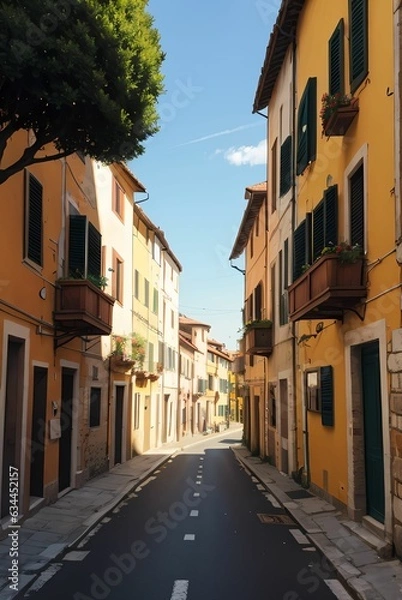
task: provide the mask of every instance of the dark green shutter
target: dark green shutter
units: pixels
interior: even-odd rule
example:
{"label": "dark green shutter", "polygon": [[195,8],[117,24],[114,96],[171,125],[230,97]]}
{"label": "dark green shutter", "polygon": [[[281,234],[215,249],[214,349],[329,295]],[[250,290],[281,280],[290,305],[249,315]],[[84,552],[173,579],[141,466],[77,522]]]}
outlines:
{"label": "dark green shutter", "polygon": [[305,258],[304,263],[311,265],[313,261],[313,217],[312,212],[307,212],[305,216],[306,225],[305,244]]}
{"label": "dark green shutter", "polygon": [[281,146],[280,171],[280,196],[282,196],[288,192],[291,187],[292,181],[292,137],[288,136]]}
{"label": "dark green shutter", "polygon": [[84,278],[86,275],[85,261],[86,255],[86,238],[87,220],[85,216],[79,215],[70,215],[69,222],[69,255],[68,259],[69,271],[69,275],[78,278]]}
{"label": "dark green shutter", "polygon": [[304,219],[297,228],[294,233],[294,250],[293,273],[293,280],[296,280],[303,272],[302,268],[305,263],[306,245],[306,222]]}
{"label": "dark green shutter", "polygon": [[43,188],[40,182],[33,176],[29,173],[28,186],[28,198],[27,233],[26,254],[28,258],[38,265],[42,266],[42,250],[43,228]]}
{"label": "dark green shutter", "polygon": [[350,180],[350,240],[351,244],[358,244],[364,249],[364,168],[362,164],[351,177]]}
{"label": "dark green shutter", "polygon": [[350,85],[352,94],[356,90],[368,74],[368,0],[349,0],[349,18],[350,40]]}
{"label": "dark green shutter", "polygon": [[329,41],[329,94],[333,95],[339,93],[344,94],[344,23],[342,18],[336,28]]}
{"label": "dark green shutter", "polygon": [[313,211],[313,260],[317,259],[320,255],[325,245],[325,238],[324,229],[325,225],[324,214],[324,200],[321,200],[318,204]]}
{"label": "dark green shutter", "polygon": [[101,276],[101,235],[95,227],[90,223],[88,225],[88,270],[87,274],[97,277]]}
{"label": "dark green shutter", "polygon": [[338,243],[338,191],[337,184],[328,188],[324,193],[324,223],[325,221],[324,230],[324,246],[327,246],[331,243],[335,245]]}
{"label": "dark green shutter", "polygon": [[333,370],[332,366],[320,367],[320,381],[321,403],[321,415],[322,425],[327,426],[334,426],[334,401],[333,378]]}
{"label": "dark green shutter", "polygon": [[297,157],[296,174],[299,175],[305,170],[309,163],[315,160],[316,156],[317,132],[317,78],[309,78],[305,89],[299,104],[297,131]]}
{"label": "dark green shutter", "polygon": [[289,281],[288,280],[289,274],[288,276],[289,270],[289,242],[288,237],[284,242],[284,271],[283,286],[285,290],[286,288],[287,290]]}

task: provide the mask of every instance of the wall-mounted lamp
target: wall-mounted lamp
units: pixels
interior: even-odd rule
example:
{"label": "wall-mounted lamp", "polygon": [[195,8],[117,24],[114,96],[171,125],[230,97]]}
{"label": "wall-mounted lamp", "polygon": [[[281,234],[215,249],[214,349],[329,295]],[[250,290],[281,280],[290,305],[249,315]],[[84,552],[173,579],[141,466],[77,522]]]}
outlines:
{"label": "wall-mounted lamp", "polygon": [[45,300],[47,296],[47,292],[46,287],[42,287],[39,292],[39,295],[41,299]]}
{"label": "wall-mounted lamp", "polygon": [[58,411],[58,403],[56,401],[52,401],[53,416],[56,416]]}

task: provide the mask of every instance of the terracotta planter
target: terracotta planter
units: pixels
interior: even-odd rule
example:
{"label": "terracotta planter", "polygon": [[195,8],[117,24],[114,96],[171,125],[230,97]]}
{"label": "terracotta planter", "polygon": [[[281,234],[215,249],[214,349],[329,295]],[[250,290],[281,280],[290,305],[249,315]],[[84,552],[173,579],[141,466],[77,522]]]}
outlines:
{"label": "terracotta planter", "polygon": [[115,354],[110,356],[111,367],[113,371],[122,372],[126,372],[132,369],[136,362],[130,358],[129,358],[124,355]]}

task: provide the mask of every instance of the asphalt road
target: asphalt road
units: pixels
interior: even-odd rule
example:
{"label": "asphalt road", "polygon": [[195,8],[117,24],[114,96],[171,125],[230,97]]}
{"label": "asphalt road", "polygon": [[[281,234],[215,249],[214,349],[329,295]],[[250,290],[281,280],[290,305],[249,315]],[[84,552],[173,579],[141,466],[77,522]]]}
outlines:
{"label": "asphalt road", "polygon": [[327,600],[349,597],[330,590],[339,585],[325,561],[293,522],[281,523],[287,512],[278,505],[274,506],[262,486],[239,464],[229,446],[234,440],[222,438],[218,441],[210,440],[178,454],[113,511],[105,521],[72,552],[50,567],[25,595],[31,600],[189,600]]}

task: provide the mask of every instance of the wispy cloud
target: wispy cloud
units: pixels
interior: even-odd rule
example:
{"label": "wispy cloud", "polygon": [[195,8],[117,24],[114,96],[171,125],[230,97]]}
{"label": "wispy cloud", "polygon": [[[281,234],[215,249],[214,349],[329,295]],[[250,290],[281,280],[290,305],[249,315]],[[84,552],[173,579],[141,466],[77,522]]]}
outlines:
{"label": "wispy cloud", "polygon": [[266,140],[262,140],[255,146],[248,146],[232,147],[224,152],[224,158],[231,164],[237,166],[249,165],[252,166],[266,164]]}
{"label": "wispy cloud", "polygon": [[243,125],[232,129],[228,129],[218,132],[213,133],[208,135],[185,142],[174,147],[181,147],[197,143],[211,139],[231,134],[240,131],[252,128],[261,125],[260,123],[255,123],[251,124]]}

